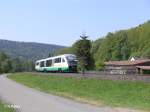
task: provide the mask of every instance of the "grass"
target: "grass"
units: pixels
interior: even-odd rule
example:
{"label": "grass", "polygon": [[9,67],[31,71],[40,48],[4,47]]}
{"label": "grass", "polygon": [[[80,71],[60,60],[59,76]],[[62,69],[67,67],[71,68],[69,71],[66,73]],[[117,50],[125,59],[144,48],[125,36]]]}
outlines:
{"label": "grass", "polygon": [[0,112],[15,112],[15,110],[11,108],[8,108],[6,104],[5,104],[0,101]]}
{"label": "grass", "polygon": [[124,107],[136,109],[146,110],[150,111],[150,83],[139,82],[119,81],[103,80],[92,78],[88,79],[71,77],[57,76],[52,76],[34,75],[30,73],[20,73],[16,74],[10,75],[8,77],[18,82],[33,88],[35,88],[45,92],[54,94],[59,95],[70,98],[87,102],[93,104],[102,105],[106,105],[116,107]]}

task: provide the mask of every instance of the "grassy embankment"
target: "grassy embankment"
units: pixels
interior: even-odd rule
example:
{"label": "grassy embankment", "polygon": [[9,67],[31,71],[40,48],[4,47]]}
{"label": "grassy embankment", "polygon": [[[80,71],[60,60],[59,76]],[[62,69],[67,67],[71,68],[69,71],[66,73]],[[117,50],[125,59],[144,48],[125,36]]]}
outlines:
{"label": "grassy embankment", "polygon": [[11,108],[8,108],[6,104],[5,104],[0,101],[0,112],[15,112],[15,110]]}
{"label": "grassy embankment", "polygon": [[30,73],[19,73],[13,75],[7,76],[10,78],[14,80],[30,87],[38,89],[45,92],[54,94],[78,100],[89,103],[98,105],[100,106],[107,105],[115,107],[124,107],[136,109],[146,110],[150,111],[150,83],[137,82],[121,81],[113,81],[107,80],[93,79],[95,78],[90,79],[78,78],[59,76],[52,76],[34,75]]}

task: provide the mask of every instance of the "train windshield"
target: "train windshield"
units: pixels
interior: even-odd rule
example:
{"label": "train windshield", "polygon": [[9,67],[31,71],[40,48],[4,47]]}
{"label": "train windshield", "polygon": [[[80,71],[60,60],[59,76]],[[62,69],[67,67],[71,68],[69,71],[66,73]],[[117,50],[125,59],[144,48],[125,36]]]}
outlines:
{"label": "train windshield", "polygon": [[76,56],[67,56],[66,58],[69,64],[73,65],[77,65],[77,60]]}

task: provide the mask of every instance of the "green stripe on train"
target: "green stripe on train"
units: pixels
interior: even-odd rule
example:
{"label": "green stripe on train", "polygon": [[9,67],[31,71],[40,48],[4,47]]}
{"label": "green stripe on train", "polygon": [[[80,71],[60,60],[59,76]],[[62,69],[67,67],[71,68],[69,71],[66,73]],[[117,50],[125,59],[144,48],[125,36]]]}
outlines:
{"label": "green stripe on train", "polygon": [[45,67],[37,69],[39,71],[57,71],[61,70],[62,71],[67,71],[65,72],[69,71],[69,67]]}

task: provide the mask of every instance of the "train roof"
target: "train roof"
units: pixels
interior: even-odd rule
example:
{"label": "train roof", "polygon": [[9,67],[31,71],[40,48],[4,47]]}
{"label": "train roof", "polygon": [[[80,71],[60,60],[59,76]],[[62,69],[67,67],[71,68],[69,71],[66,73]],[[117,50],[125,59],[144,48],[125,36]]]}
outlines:
{"label": "train roof", "polygon": [[71,56],[77,56],[73,54],[61,54],[63,55],[59,55],[51,57],[50,57],[43,59],[38,60],[35,62],[47,60],[49,59],[52,59],[60,57],[61,57],[65,56],[63,57]]}

